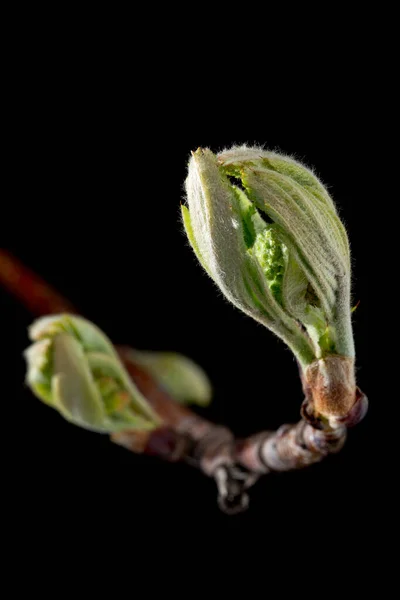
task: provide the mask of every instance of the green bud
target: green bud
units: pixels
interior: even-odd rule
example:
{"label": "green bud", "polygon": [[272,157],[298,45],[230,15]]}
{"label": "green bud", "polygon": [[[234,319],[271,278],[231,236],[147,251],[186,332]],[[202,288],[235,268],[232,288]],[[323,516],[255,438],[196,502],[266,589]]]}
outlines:
{"label": "green bud", "polygon": [[187,357],[178,353],[168,352],[156,352],[140,351],[132,349],[128,352],[134,363],[144,368],[153,378],[176,402],[183,404],[195,404],[203,407],[210,404],[212,396],[212,389],[211,384],[206,374],[201,367]]}
{"label": "green bud", "polygon": [[160,421],[146,400],[135,386],[122,364],[112,344],[100,329],[85,319],[65,314],[38,319],[29,330],[30,338],[34,343],[24,352],[28,368],[26,381],[36,396],[55,409],[67,420],[77,425],[94,431],[110,433],[128,429],[147,430],[156,427]]}
{"label": "green bud", "polygon": [[346,231],[338,216],[335,206],[326,189],[312,171],[291,158],[261,149],[242,146],[215,155],[208,149],[197,149],[190,160],[186,182],[187,206],[182,207],[184,227],[193,249],[203,267],[228,299],[241,310],[266,326],[288,344],[305,370],[312,363],[332,355],[354,359],[354,348],[350,311],[350,254]]}

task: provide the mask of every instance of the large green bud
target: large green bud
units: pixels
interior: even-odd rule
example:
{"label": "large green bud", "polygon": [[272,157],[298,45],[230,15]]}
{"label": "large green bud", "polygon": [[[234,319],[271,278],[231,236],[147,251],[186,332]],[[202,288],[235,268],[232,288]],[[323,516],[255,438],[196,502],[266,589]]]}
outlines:
{"label": "large green bud", "polygon": [[242,146],[215,155],[208,149],[198,149],[190,159],[186,183],[187,205],[182,207],[184,226],[193,249],[203,267],[228,299],[240,309],[270,329],[290,346],[301,366],[305,383],[311,388],[316,409],[327,416],[346,414],[355,400],[354,353],[350,305],[350,256],[347,235],[333,202],[326,189],[312,171],[291,158],[257,148]]}
{"label": "large green bud", "polygon": [[144,430],[152,429],[160,425],[160,420],[146,400],[134,384],[123,366],[112,344],[100,329],[87,320],[66,314],[38,319],[31,327],[29,333],[33,344],[24,352],[28,366],[27,383],[38,398],[55,409],[67,420],[82,427],[98,432],[111,433],[127,429]]}

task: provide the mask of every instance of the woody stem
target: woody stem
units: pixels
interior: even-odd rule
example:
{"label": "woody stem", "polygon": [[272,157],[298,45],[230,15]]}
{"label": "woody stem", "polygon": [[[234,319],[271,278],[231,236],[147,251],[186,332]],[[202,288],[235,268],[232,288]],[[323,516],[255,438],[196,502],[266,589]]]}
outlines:
{"label": "woody stem", "polygon": [[[154,380],[145,369],[134,362],[128,348],[116,347],[132,379],[163,422],[162,426],[152,431],[126,431],[115,433],[111,436],[112,441],[134,452],[156,456],[172,462],[182,461],[197,467],[205,474],[215,479],[218,490],[220,507],[227,513],[239,512],[248,506],[247,490],[263,475],[272,472],[298,469],[320,461],[327,456],[340,450],[346,440],[347,428],[359,423],[367,411],[368,400],[357,387],[355,403],[345,415],[328,420],[319,418],[314,412],[313,401],[305,386],[306,399],[303,404],[301,413],[302,417],[297,424],[283,425],[276,431],[263,431],[240,441],[236,439],[231,431],[225,427],[209,422],[186,407],[176,403]],[[72,305],[42,279],[10,254],[0,248],[0,281],[8,291],[14,295],[37,317],[60,312],[78,313]]]}

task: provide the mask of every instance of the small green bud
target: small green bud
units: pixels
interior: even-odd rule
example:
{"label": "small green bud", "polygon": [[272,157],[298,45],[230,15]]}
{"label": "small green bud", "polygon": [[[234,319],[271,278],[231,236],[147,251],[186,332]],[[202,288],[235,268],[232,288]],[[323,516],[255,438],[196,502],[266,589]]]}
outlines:
{"label": "small green bud", "polygon": [[210,404],[212,396],[212,387],[208,377],[201,367],[184,355],[172,352],[157,352],[141,351],[130,349],[129,354],[134,363],[144,368],[153,378],[176,402],[183,404],[195,404],[203,407]]}
{"label": "small green bud", "polygon": [[[308,366],[332,355],[354,360],[354,347],[351,323],[350,302],[350,254],[346,231],[338,216],[335,206],[326,189],[311,170],[291,158],[261,149],[242,146],[215,155],[208,149],[197,149],[190,160],[186,182],[187,206],[182,207],[184,227],[193,249],[203,267],[228,299],[241,310],[266,326],[287,343],[294,353],[305,372]],[[321,366],[326,373],[326,361]]]}
{"label": "small green bud", "polygon": [[85,319],[65,314],[38,319],[30,328],[30,339],[35,342],[25,352],[28,369],[26,382],[37,397],[57,410],[67,420],[82,427],[99,432],[111,433],[128,429],[145,430],[155,428],[160,422],[153,410],[129,377],[111,343],[101,330]]}

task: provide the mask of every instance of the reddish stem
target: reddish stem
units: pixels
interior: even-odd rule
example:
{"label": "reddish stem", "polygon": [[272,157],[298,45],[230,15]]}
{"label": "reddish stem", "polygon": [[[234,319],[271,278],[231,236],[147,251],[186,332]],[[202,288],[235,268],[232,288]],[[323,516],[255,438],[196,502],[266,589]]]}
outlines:
{"label": "reddish stem", "polygon": [[0,249],[0,282],[8,292],[15,296],[35,317],[40,316],[65,312],[76,313],[73,305],[57,292],[50,285],[11,254],[4,249]]}

